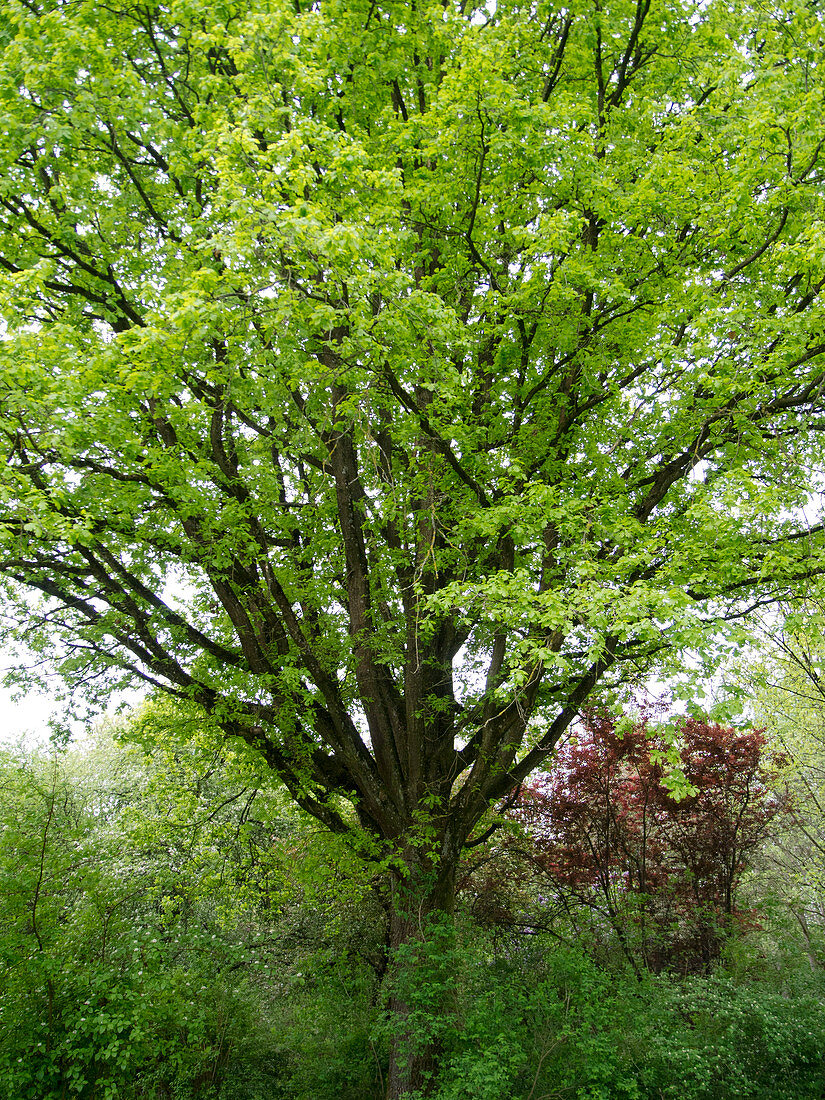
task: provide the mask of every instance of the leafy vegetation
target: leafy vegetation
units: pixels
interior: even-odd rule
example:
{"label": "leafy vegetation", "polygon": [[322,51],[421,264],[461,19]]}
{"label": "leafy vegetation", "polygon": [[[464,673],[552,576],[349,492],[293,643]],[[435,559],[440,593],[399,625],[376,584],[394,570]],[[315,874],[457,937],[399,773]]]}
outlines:
{"label": "leafy vegetation", "polygon": [[[645,717],[634,721],[604,713],[589,714],[577,736],[558,751],[553,773],[525,787],[511,812],[527,829],[526,843],[519,837],[509,847],[537,891],[550,894],[582,937],[601,937],[619,948],[639,976],[642,969],[708,970],[734,926],[751,919],[736,906],[742,878],[778,814],[790,811],[789,797],[783,788],[788,757],[766,749],[764,731],[736,729],[709,721],[687,718],[676,722],[677,743]],[[673,787],[671,756],[679,766],[678,792]],[[517,872],[511,861],[506,878],[511,884]]]}
{"label": "leafy vegetation", "polygon": [[[525,1100],[567,1094],[590,1100],[732,1099],[805,1100],[820,1097],[825,1064],[825,952],[809,960],[809,942],[766,895],[760,903],[751,881],[748,919],[726,925],[710,965],[684,914],[670,929],[654,905],[641,914],[634,878],[620,873],[612,885],[613,913],[588,900],[591,916],[602,908],[604,927],[587,929],[570,901],[571,881],[560,854],[578,852],[567,833],[547,834],[547,804],[558,794],[537,786],[519,816],[469,852],[455,917],[390,953],[390,892],[386,873],[295,808],[241,741],[219,742],[188,713],[163,704],[151,706],[121,729],[101,729],[92,743],[58,753],[5,751],[0,766],[0,1098],[12,1100],[382,1100],[387,1091],[390,1048],[403,1055],[391,1002],[405,1005],[403,1042],[435,1051],[421,1082],[437,1100]],[[752,861],[793,824],[768,807],[760,785],[776,776],[759,734],[687,721],[681,749],[686,776],[699,789],[700,770],[717,776],[680,811],[661,790],[659,805],[675,811],[683,838],[687,812],[703,859],[728,859],[726,821],[702,824],[715,814],[725,773],[740,796],[750,782],[753,803],[736,826],[752,839],[741,848]],[[600,768],[573,765],[597,750],[615,785],[633,811],[623,827],[638,826],[639,798],[663,776],[653,726],[593,716],[569,754],[562,790],[569,810],[577,788],[591,829],[604,817],[592,794]],[[662,891],[676,875],[671,906],[686,907],[683,873],[662,851],[663,838],[651,829],[651,877]],[[606,949],[617,922],[636,955]],[[751,775],[723,764],[743,751],[751,761]],[[639,849],[621,846],[617,832],[617,869]],[[694,902],[701,917],[710,880],[704,880]],[[416,951],[415,965],[405,965],[404,952]],[[598,863],[576,863],[591,876]]]}
{"label": "leafy vegetation", "polygon": [[[174,1092],[186,1080],[236,1081],[220,1036],[238,1001],[255,1013],[271,989],[243,946],[314,928],[318,986],[331,989],[326,905],[314,908],[292,864],[326,867],[338,907],[370,914],[358,998],[387,990],[393,1021],[345,1088],[365,1090],[374,1071],[391,1099],[437,1086],[436,1071],[453,1047],[447,960],[460,950],[456,888],[466,850],[482,849],[492,810],[544,765],[587,707],[610,706],[693,650],[712,666],[724,645],[742,645],[752,609],[805,595],[825,570],[825,527],[821,520],[823,374],[823,13],[806,0],[576,0],[563,8],[527,0],[163,0],[7,0],[0,14],[0,585],[8,637],[35,652],[26,677],[47,664],[92,697],[137,681],[175,701],[146,719],[153,767],[137,769],[137,787],[93,796],[54,762],[8,763],[8,947],[22,990],[9,1035],[33,1012],[45,1034],[44,1079],[13,1087],[112,1091],[116,1076]],[[176,977],[155,994],[138,983],[127,996],[118,975],[152,976],[158,951]],[[195,1011],[183,993],[211,966],[221,993]],[[192,761],[164,747],[165,729],[184,720],[203,731],[180,739]],[[705,880],[684,851],[675,893]],[[305,820],[281,803],[284,792],[325,831],[317,848]],[[79,1016],[78,994],[99,972],[111,975]],[[344,1087],[330,1053],[315,1093]],[[228,787],[202,817],[218,775]]]}
{"label": "leafy vegetation", "polygon": [[[196,774],[191,768],[160,772],[167,760],[142,761],[141,753],[114,754],[110,745],[89,754],[52,759],[6,755],[2,762],[2,844],[0,848],[0,956],[4,970],[0,1003],[0,1089],[4,1098],[196,1095],[227,1077],[255,1022],[254,975],[267,964],[266,949],[252,945],[264,935],[260,922],[244,927],[238,907],[234,926],[229,926],[221,910],[233,897],[233,876],[252,877],[235,863],[219,894],[213,893],[228,853],[220,854],[228,817],[216,811],[212,800],[196,800],[212,814],[207,829],[182,823],[166,800],[158,801],[159,782],[181,802],[186,798],[186,780]],[[244,826],[235,813],[233,827]]]}

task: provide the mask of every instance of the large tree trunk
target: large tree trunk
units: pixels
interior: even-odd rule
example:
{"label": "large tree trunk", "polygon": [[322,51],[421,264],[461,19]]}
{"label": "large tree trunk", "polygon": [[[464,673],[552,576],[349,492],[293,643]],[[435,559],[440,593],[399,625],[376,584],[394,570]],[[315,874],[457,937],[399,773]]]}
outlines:
{"label": "large tree trunk", "polygon": [[390,1007],[392,1034],[387,1092],[387,1100],[398,1100],[412,1093],[428,1096],[433,1091],[446,1017],[451,1010],[449,994],[454,978],[454,934],[453,921],[457,857],[434,861],[415,849],[408,849],[403,855],[403,870],[394,877],[391,919]]}

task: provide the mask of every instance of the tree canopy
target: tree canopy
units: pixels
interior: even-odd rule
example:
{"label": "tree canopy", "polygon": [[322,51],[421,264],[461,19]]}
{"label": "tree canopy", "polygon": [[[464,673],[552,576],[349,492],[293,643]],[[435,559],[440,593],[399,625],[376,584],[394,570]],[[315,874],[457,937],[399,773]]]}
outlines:
{"label": "tree canopy", "polygon": [[674,0],[576,0],[568,5],[247,0],[240,3],[8,0],[0,23],[0,295],[6,328],[0,347],[0,429],[6,458],[0,490],[0,577],[23,638],[45,650],[75,682],[134,677],[205,707],[224,729],[258,747],[301,804],[333,828],[344,828],[348,799],[364,825],[416,861],[415,835],[426,838],[446,898],[458,854],[486,808],[542,762],[592,694],[635,679],[762,601],[791,593],[823,568],[822,525],[808,514],[821,463],[823,365],[822,14],[800,0],[755,5]]}

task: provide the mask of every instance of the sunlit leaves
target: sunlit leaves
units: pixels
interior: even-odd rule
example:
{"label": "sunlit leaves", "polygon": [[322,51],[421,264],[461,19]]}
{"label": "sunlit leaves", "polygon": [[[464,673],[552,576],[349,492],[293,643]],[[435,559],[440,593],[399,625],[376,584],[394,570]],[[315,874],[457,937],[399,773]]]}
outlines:
{"label": "sunlit leaves", "polygon": [[130,675],[194,701],[264,754],[315,814],[346,828],[328,792],[344,793],[367,825],[394,843],[426,809],[446,837],[453,810],[463,837],[483,808],[536,766],[594,691],[614,692],[696,649],[705,655],[752,602],[797,589],[823,568],[815,491],[821,478],[822,241],[820,17],[804,6],[584,3],[546,12],[522,5],[328,3],[305,10],[271,0],[236,7],[179,0],[160,9],[10,6],[0,74],[0,297],[6,325],[0,357],[0,430],[5,446],[0,563],[25,631],[75,680]]}

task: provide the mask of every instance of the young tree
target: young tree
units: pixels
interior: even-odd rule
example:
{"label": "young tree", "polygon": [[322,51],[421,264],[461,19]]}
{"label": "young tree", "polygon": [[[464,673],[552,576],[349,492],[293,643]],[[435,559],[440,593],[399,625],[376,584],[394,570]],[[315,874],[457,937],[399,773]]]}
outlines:
{"label": "young tree", "polygon": [[644,719],[630,725],[605,712],[588,714],[581,735],[560,749],[552,775],[525,788],[513,813],[527,828],[527,848],[520,851],[539,878],[570,903],[593,910],[606,925],[638,975],[643,967],[705,969],[718,957],[724,936],[736,922],[736,893],[743,875],[777,813],[788,808],[776,778],[785,759],[766,749],[764,730],[741,730],[700,719],[683,719],[678,731],[678,756],[689,793],[676,799],[666,783],[667,740]]}
{"label": "young tree", "polygon": [[[520,3],[265,0],[164,3],[10,0],[1,19],[0,265],[6,334],[0,349],[0,426],[8,460],[2,475],[0,575],[26,641],[41,646],[73,681],[138,679],[203,706],[227,732],[256,745],[302,806],[337,830],[357,819],[393,858],[399,895],[393,942],[403,942],[428,912],[451,909],[458,855],[485,809],[541,764],[584,703],[729,622],[749,603],[787,592],[822,568],[822,527],[801,514],[820,455],[822,368],[822,14],[801,0],[699,4],[686,0],[582,0],[558,9]],[[393,1096],[420,1073],[392,1071]]]}
{"label": "young tree", "polygon": [[743,686],[753,703],[758,720],[766,726],[770,738],[788,757],[785,779],[793,795],[794,812],[785,829],[775,837],[767,863],[776,876],[777,888],[802,933],[812,966],[820,965],[822,936],[825,925],[825,681],[823,677],[822,601],[811,597],[799,606],[786,608],[763,623],[764,637],[758,659],[737,669]]}

